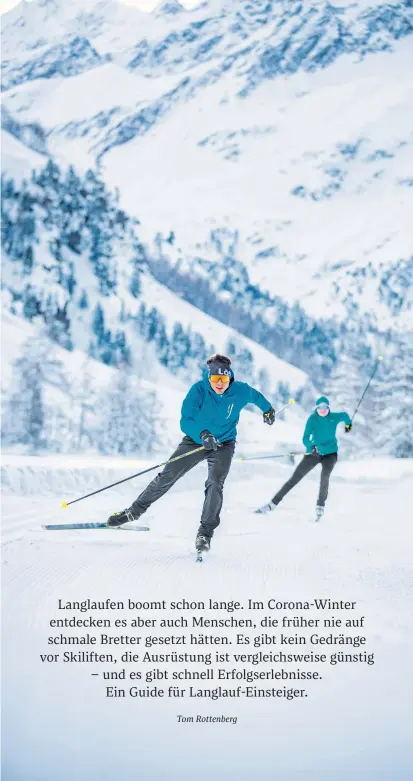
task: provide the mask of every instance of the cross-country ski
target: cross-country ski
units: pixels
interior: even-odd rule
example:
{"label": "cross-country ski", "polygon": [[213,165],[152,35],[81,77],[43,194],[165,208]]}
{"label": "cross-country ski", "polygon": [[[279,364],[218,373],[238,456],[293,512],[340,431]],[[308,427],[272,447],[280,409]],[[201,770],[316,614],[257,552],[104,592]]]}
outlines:
{"label": "cross-country ski", "polygon": [[[60,531],[73,530],[110,529],[114,529],[104,522],[84,522],[82,523],[73,523],[51,524],[43,524],[42,528],[46,530]],[[128,531],[148,531],[151,529],[146,526],[134,526],[126,527],[120,527],[119,530]]]}

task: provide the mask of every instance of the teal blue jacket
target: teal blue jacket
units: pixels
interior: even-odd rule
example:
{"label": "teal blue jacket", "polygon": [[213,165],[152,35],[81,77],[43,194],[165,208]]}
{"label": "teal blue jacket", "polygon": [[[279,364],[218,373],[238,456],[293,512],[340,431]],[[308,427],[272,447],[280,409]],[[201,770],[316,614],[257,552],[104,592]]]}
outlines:
{"label": "teal blue jacket", "polygon": [[306,448],[307,452],[311,452],[311,447],[316,446],[322,456],[338,452],[338,445],[336,437],[336,428],[339,423],[351,424],[350,416],[345,412],[331,412],[325,417],[321,417],[315,410],[310,416],[307,421],[303,437],[303,443]]}
{"label": "teal blue jacket", "polygon": [[180,426],[182,431],[196,443],[203,444],[199,434],[206,429],[221,442],[235,440],[237,435],[237,427],[241,410],[248,404],[255,404],[264,412],[270,411],[272,405],[262,394],[246,383],[235,381],[233,373],[231,369],[231,379],[228,389],[221,395],[217,394],[210,386],[207,370],[204,374],[203,379],[192,386],[183,402],[182,407]]}

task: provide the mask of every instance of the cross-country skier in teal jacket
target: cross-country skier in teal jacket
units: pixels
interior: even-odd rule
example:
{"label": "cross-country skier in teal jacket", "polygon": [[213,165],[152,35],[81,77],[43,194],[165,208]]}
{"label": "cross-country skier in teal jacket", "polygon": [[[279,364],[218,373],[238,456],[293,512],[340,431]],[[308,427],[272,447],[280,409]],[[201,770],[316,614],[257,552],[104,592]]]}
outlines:
{"label": "cross-country skier in teal jacket", "polygon": [[319,464],[321,464],[321,475],[318,500],[316,510],[317,521],[323,514],[328,492],[330,476],[337,462],[338,454],[338,445],[336,437],[336,430],[339,423],[344,422],[346,434],[352,429],[352,422],[347,412],[331,412],[328,398],[323,396],[316,400],[316,408],[307,421],[302,441],[306,449],[307,453],[297,467],[291,477],[282,487],[269,503],[258,509],[257,513],[266,513],[272,511],[281,501],[284,497],[301,479]]}
{"label": "cross-country skier in teal jacket", "polygon": [[180,426],[185,436],[163,470],[154,478],[129,508],[110,516],[107,522],[109,526],[117,526],[137,519],[149,508],[151,504],[162,496],[184,475],[201,461],[206,460],[208,464],[208,476],[205,486],[205,496],[200,525],[195,543],[197,550],[208,550],[215,528],[219,525],[224,483],[229,471],[234,452],[240,411],[251,402],[262,410],[264,423],[272,425],[275,419],[275,412],[270,403],[261,393],[246,383],[235,381],[230,359],[223,355],[215,354],[208,359],[203,378],[190,387],[182,405]]}

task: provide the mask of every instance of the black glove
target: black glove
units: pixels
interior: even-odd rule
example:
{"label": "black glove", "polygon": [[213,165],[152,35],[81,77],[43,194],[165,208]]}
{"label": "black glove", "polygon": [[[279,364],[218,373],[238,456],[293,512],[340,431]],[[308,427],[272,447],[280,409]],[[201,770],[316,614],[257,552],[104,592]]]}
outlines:
{"label": "black glove", "polygon": [[275,410],[271,407],[267,412],[263,413],[263,420],[265,424],[271,425],[274,423],[275,419]]}
{"label": "black glove", "polygon": [[217,451],[218,447],[222,444],[217,440],[215,436],[211,434],[207,429],[201,432],[200,436],[203,442],[203,447],[204,445],[205,450],[211,451]]}
{"label": "black glove", "polygon": [[314,445],[311,448],[311,453],[314,455],[320,455],[318,448]]}
{"label": "black glove", "polygon": [[345,433],[347,433],[351,431],[352,427],[352,423],[348,424],[345,424]]}

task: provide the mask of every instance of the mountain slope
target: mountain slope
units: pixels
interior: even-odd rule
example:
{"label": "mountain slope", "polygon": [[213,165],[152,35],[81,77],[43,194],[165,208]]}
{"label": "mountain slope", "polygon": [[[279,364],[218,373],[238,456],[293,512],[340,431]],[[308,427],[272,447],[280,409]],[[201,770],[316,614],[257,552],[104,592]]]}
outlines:
{"label": "mountain slope", "polygon": [[[104,370],[94,371],[91,358],[112,369],[106,380],[107,402],[101,401],[103,419],[100,428],[109,441],[96,439],[96,422],[93,431],[94,447],[103,450],[123,441],[118,429],[109,436],[108,424],[115,416],[106,407],[116,404],[126,412],[118,418],[128,417],[125,403],[119,403],[120,396],[130,394],[134,385],[141,389],[136,404],[143,404],[141,412],[130,413],[135,420],[144,420],[147,430],[161,432],[166,421],[169,428],[160,440],[166,448],[179,420],[179,410],[176,403],[165,421],[161,411],[170,391],[179,390],[180,403],[189,385],[199,377],[207,356],[214,351],[227,352],[233,357],[236,376],[258,386],[276,407],[286,404],[290,395],[315,394],[306,373],[282,360],[251,340],[242,338],[236,331],[205,314],[157,283],[152,277],[143,245],[139,241],[137,223],[119,208],[116,196],[108,192],[95,173],[89,170],[83,178],[71,167],[64,172],[50,160],[45,167],[32,173],[29,181],[2,177],[3,310],[10,315],[5,327],[8,347],[14,342],[16,317],[24,318],[42,331],[38,356],[35,344],[27,344],[21,357],[13,348],[11,355],[5,350],[20,380],[20,391],[17,378],[4,397],[6,407],[4,441],[10,444],[22,443],[25,430],[32,445],[43,446],[34,423],[8,430],[8,419],[19,421],[21,413],[9,415],[9,407],[14,409],[37,382],[50,383],[40,367],[47,364],[47,339],[67,351],[66,367],[71,367],[68,378],[59,380],[60,398],[47,398],[52,417],[64,417],[66,427],[76,429],[79,412],[75,387],[87,375],[104,375]],[[275,430],[279,441],[298,442],[296,427],[293,441],[289,428],[278,422],[271,439],[257,432],[257,417],[255,413],[246,424],[248,442],[274,447]],[[74,385],[73,419],[64,412]],[[298,406],[288,417],[302,425],[303,412]],[[143,442],[133,440],[133,449],[141,451]],[[154,449],[159,442],[151,433],[150,440]],[[68,436],[66,444],[76,442],[76,437]],[[50,432],[45,440],[52,447]],[[76,364],[81,375],[76,378]],[[24,409],[32,408],[28,401]]]}
{"label": "mountain slope", "polygon": [[7,172],[7,176],[12,176],[18,183],[24,178],[29,178],[32,170],[41,167],[45,164],[46,158],[34,150],[24,144],[12,134],[2,129],[1,132],[1,157],[3,174]]}
{"label": "mountain slope", "polygon": [[[312,317],[331,316],[345,322],[350,317],[365,318],[378,330],[409,325],[411,299],[394,315],[394,296],[411,264],[410,215],[412,207],[413,163],[410,115],[413,99],[409,74],[413,63],[411,43],[412,7],[410,0],[396,5],[360,2],[343,8],[317,1],[305,7],[268,2],[236,4],[215,0],[183,14],[168,15],[169,32],[165,35],[164,20],[140,13],[141,27],[135,25],[139,51],[112,52],[117,64],[104,64],[68,78],[38,79],[8,90],[3,97],[10,112],[45,127],[50,151],[59,157],[77,161],[84,169],[98,159],[106,182],[120,190],[122,205],[141,219],[146,242],[151,243],[155,234],[175,232],[177,253],[170,252],[170,263],[197,264],[197,258],[216,256],[212,231],[218,228],[228,231],[236,248],[235,259],[245,263],[251,283],[293,304],[298,298]],[[58,13],[67,30],[88,35],[94,47],[105,25],[88,22],[74,5],[68,20],[59,6]],[[92,16],[113,20],[116,3],[90,4]],[[50,24],[48,1],[36,11]],[[11,21],[2,32],[6,43],[11,37]],[[128,20],[128,15],[117,5],[116,18]]]}
{"label": "mountain slope", "polygon": [[[11,277],[6,279],[14,310],[45,317],[47,299],[64,330],[69,316],[72,341],[108,361],[133,360],[134,332],[151,344],[155,360],[177,375],[192,369],[208,350],[208,334],[213,331],[244,367],[254,358],[254,379],[268,371],[279,398],[288,394],[271,354],[310,374],[314,386],[332,385],[339,399],[349,381],[339,370],[341,355],[349,359],[356,394],[378,352],[386,352],[389,365],[405,351],[403,334],[411,333],[413,294],[409,281],[413,272],[410,223],[413,204],[412,105],[412,1],[393,5],[365,0],[341,6],[316,0],[306,4],[212,0],[191,11],[133,15],[112,1],[66,4],[59,0],[43,0],[30,10],[23,6],[6,16],[2,36],[7,58],[4,63],[6,127],[27,144],[27,128],[39,128],[47,153],[63,165],[75,161],[79,177],[96,165],[109,191],[118,192],[117,211],[140,221],[138,246],[122,235],[112,244],[110,218],[103,233],[94,219],[95,238],[71,225],[71,231],[48,237],[42,227],[36,261],[43,252],[47,266],[55,270],[56,238],[65,246],[62,258],[56,259],[65,271],[58,290],[49,286],[52,278],[37,269],[30,281],[26,278],[36,247],[8,239]],[[69,194],[63,193],[45,220],[56,226]],[[93,312],[80,311],[90,291]],[[10,207],[7,225],[13,226],[17,210]],[[297,393],[308,403],[304,380]],[[175,341],[180,342],[179,356],[172,355]],[[387,383],[381,398],[389,399]],[[181,321],[170,316],[175,307]],[[94,195],[98,204],[101,180]],[[161,299],[170,301],[162,311]]]}

